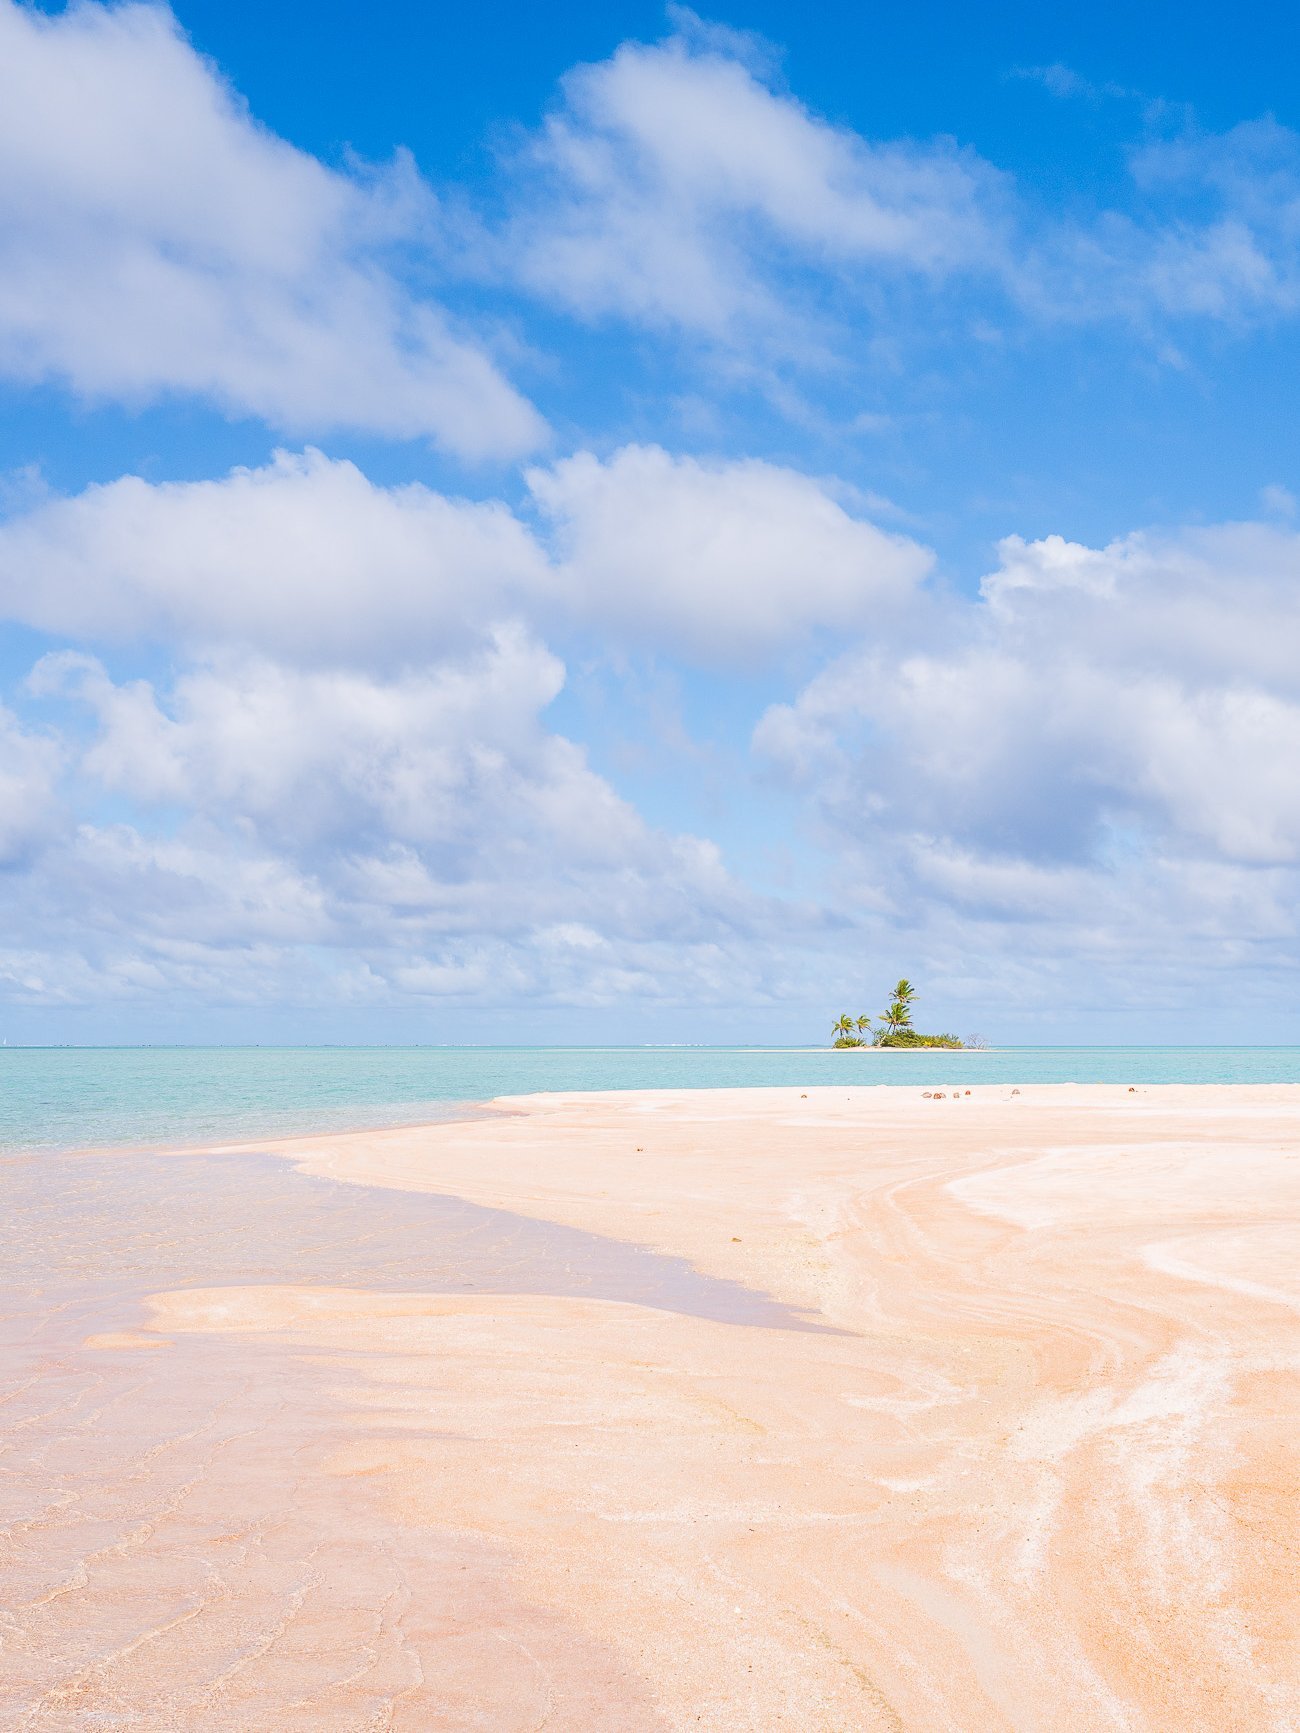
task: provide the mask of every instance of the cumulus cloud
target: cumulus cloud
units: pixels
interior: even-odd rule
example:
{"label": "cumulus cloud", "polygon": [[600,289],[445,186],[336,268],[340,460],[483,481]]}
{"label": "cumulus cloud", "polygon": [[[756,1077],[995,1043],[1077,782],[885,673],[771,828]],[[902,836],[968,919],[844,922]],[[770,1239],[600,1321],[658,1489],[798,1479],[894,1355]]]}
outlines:
{"label": "cumulus cloud", "polygon": [[[307,669],[232,651],[165,684],[119,680],[83,652],[53,652],[34,668],[27,689],[62,721],[62,753],[77,784],[126,816],[82,824],[52,843],[10,897],[22,920],[0,960],[27,999],[201,994],[227,1001],[269,992],[299,1001],[504,1003],[517,991],[540,1003],[609,1003],[632,990],[652,998],[722,999],[758,990],[773,936],[792,921],[815,931],[821,917],[758,897],[729,873],[711,841],[654,829],[590,767],[583,749],[544,726],[543,713],[563,683],[562,665],[521,629],[500,630],[488,645],[413,672],[387,676],[334,668]],[[89,713],[89,736],[64,707]]]}
{"label": "cumulus cloud", "polygon": [[851,512],[834,484],[762,462],[707,462],[629,446],[602,462],[587,452],[527,475],[544,530],[536,533],[502,502],[451,499],[418,483],[386,489],[352,465],[311,450],[213,481],[155,484],[129,476],[70,498],[48,499],[0,524],[0,615],[79,642],[145,639],[190,647],[238,643],[308,665],[320,661],[374,665],[418,661],[476,641],[507,618],[524,618],[546,634],[576,629],[631,649],[659,648],[706,663],[759,661],[808,631],[876,628],[905,607],[932,560],[926,549]]}
{"label": "cumulus cloud", "polygon": [[1033,543],[1010,537],[978,603],[951,614],[943,641],[850,653],[821,673],[793,704],[773,707],[759,725],[757,744],[787,776],[813,792],[828,825],[861,846],[880,834],[969,872],[979,860],[1112,874],[1134,857],[1210,863],[1234,869],[1300,867],[1300,788],[1292,771],[1300,733],[1300,537],[1273,527],[1240,525],[1166,536],[1134,535],[1097,550],[1052,537]]}
{"label": "cumulus cloud", "polygon": [[152,484],[132,475],[69,498],[50,499],[0,525],[0,612],[48,632],[101,641],[146,637],[190,645],[237,641],[300,660],[417,658],[468,638],[527,594],[546,588],[546,561],[529,533],[502,503],[450,499],[420,484],[387,488],[375,485],[355,466],[309,450],[299,456],[283,452],[261,469],[240,468],[216,481]]}
{"label": "cumulus cloud", "polygon": [[782,787],[802,797],[820,843],[836,863],[835,897],[853,913],[865,946],[901,956],[951,1004],[1009,1005],[1022,1034],[1091,1025],[1102,1039],[1118,1007],[1143,1022],[1144,1037],[1214,1033],[1195,1011],[1226,997],[1251,1000],[1264,1016],[1293,1014],[1292,980],[1300,959],[1300,786],[1293,770],[1300,747],[1300,537],[1256,524],[1163,535],[1132,535],[1105,547],[1010,538],[981,598],[932,616],[924,638],[852,649],[824,668],[791,703],[770,706],[755,731],[755,749]]}
{"label": "cumulus cloud", "polygon": [[396,244],[427,231],[435,220],[431,197],[405,161],[380,175],[337,173],[258,125],[212,68],[193,51],[165,6],[79,4],[55,16],[0,0],[0,370],[19,380],[57,379],[89,398],[142,401],[184,392],[291,431],[355,427],[396,436],[429,436],[464,457],[510,456],[535,447],[543,430],[537,413],[501,375],[487,353],[434,303],[411,294],[390,264]]}
{"label": "cumulus cloud", "polygon": [[[807,803],[830,872],[821,908],[761,897],[731,872],[710,840],[652,827],[547,719],[565,671],[521,613],[425,644],[421,658],[289,657],[237,634],[160,680],[123,679],[83,649],[52,652],[31,674],[24,701],[41,705],[42,727],[0,718],[0,830],[8,840],[9,972],[19,996],[297,996],[294,1002],[612,1004],[628,999],[723,1004],[829,991],[875,957],[898,957],[952,1002],[986,1005],[993,981],[1025,1003],[1076,1003],[1136,969],[1154,971],[1167,998],[1214,970],[1271,973],[1299,952],[1300,802],[1293,767],[1300,743],[1300,536],[1271,524],[1127,535],[1106,547],[1009,537],[978,599],[911,608],[925,559],[907,544],[877,612],[855,612],[875,544],[819,484],[742,465],[707,466],[636,447],[601,463],[588,455],[532,479],[565,540],[540,580],[571,615],[590,580],[590,618],[609,639],[655,634],[716,661],[734,650],[723,628],[751,586],[775,585],[774,614],[870,629],[757,727],[754,748],[770,776]],[[796,550],[809,538],[839,576],[809,601],[762,565],[777,532],[762,512],[788,486]],[[600,551],[638,477],[648,505],[623,541],[647,549],[645,572]],[[646,600],[664,571],[689,577]]]}
{"label": "cumulus cloud", "polygon": [[792,470],[757,461],[711,463],[671,455],[657,447],[627,447],[603,463],[587,452],[528,475],[531,491],[553,529],[563,591],[577,617],[632,643],[656,642],[698,661],[723,664],[758,658],[814,627],[859,631],[881,626],[904,607],[933,562],[928,549],[850,513],[823,483]]}
{"label": "cumulus cloud", "polygon": [[569,851],[621,851],[633,816],[588,769],[578,748],[538,727],[538,717],[561,689],[564,669],[544,648],[512,630],[481,652],[387,679],[345,670],[292,668],[263,658],[229,658],[180,674],[163,704],[150,682],[115,683],[96,659],[77,653],[53,653],[36,665],[28,684],[40,697],[73,696],[92,708],[101,724],[81,768],[109,789],[139,803],[177,805],[222,824],[236,816],[278,847],[366,851],[390,841],[432,849],[463,877],[467,860],[506,868],[504,825],[518,833],[523,848],[535,851],[540,836],[563,837]]}

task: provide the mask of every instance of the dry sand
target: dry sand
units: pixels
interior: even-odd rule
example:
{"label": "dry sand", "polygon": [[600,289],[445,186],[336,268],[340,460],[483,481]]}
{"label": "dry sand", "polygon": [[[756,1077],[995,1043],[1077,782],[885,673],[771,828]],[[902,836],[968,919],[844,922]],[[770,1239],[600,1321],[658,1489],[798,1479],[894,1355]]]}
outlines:
{"label": "dry sand", "polygon": [[378,1188],[441,1193],[654,1249],[773,1296],[826,1328],[769,1327],[674,1311],[671,1280],[657,1306],[570,1295],[395,1292],[297,1283],[172,1290],[45,1356],[8,1410],[11,1515],[6,1727],[279,1729],[818,1730],[1249,1733],[1300,1729],[1300,1088],[981,1087],[936,1101],[899,1087],[528,1097],[474,1123],[267,1144],[304,1172]]}

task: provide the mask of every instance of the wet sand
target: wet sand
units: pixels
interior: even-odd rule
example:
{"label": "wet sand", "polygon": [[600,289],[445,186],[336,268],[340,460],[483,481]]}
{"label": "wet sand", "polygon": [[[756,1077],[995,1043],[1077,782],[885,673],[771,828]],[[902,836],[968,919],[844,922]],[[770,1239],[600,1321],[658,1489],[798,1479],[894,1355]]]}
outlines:
{"label": "wet sand", "polygon": [[1300,1088],[979,1087],[957,1098],[880,1087],[529,1097],[466,1124],[299,1140],[203,1157],[68,1157],[49,1186],[11,1168],[8,1218],[29,1263],[4,1279],[0,1489],[7,1543],[0,1565],[0,1725],[37,1728],[610,1729],[1295,1730],[1300,1721]]}

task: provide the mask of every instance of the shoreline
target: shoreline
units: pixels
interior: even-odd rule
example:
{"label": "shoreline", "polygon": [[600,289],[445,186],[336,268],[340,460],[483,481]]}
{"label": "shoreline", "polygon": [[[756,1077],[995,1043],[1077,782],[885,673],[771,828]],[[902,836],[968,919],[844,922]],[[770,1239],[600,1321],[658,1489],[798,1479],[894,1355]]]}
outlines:
{"label": "shoreline", "polygon": [[899,1056],[896,1063],[843,1060],[843,1051],[876,1054],[875,1048],[840,1050],[825,1047],[801,1053],[736,1049],[644,1050],[501,1050],[494,1054],[444,1051],[213,1049],[14,1052],[0,1089],[0,1148],[9,1153],[166,1149],[174,1151],[282,1138],[409,1126],[471,1115],[496,1097],[562,1090],[577,1093],[627,1089],[870,1088],[1045,1086],[1050,1082],[1143,1087],[1300,1082],[1300,1049],[1060,1049],[882,1050]]}
{"label": "shoreline", "polygon": [[[1231,1126],[1244,1133],[1279,1116],[1300,1135],[1300,1085],[1050,1085],[977,1085],[956,1097],[907,1086],[551,1092],[499,1097],[474,1117],[429,1124],[213,1145],[189,1153],[214,1157],[255,1153],[282,1160],[309,1176],[403,1192],[431,1192],[644,1246],[649,1251],[685,1259],[705,1274],[744,1283],[839,1326],[856,1327],[789,1253],[785,1211],[772,1200],[759,1212],[762,1222],[734,1235],[723,1226],[731,1217],[750,1216],[758,1204],[758,1174],[737,1143],[766,1147],[765,1184],[783,1194],[790,1165],[834,1200],[853,1195],[864,1158],[862,1134],[915,1148],[960,1179],[968,1161],[983,1171],[1018,1170],[1059,1146],[1105,1147],[1120,1133],[1144,1145],[1175,1126],[1189,1139]],[[1296,1213],[1300,1216],[1300,1160],[1282,1172],[1296,1190]]]}
{"label": "shoreline", "polygon": [[[173,1144],[152,1140],[133,1143],[0,1148],[5,1155],[106,1156],[120,1155],[169,1157],[263,1152],[286,1145],[419,1132],[486,1119],[525,1115],[536,1105],[560,1101],[600,1101],[613,1104],[659,1098],[663,1102],[713,1097],[743,1105],[743,1098],[766,1096],[778,1102],[791,1098],[840,1097],[844,1084],[812,1084],[802,1088],[792,1085],[716,1085],[578,1090],[542,1090],[447,1103],[449,1111],[440,1118],[397,1119],[314,1129],[252,1131],[235,1138],[209,1138]],[[940,1089],[947,1098],[987,1103],[994,1092],[1008,1104],[1013,1091],[1021,1101],[1063,1099],[1061,1092],[1074,1091],[1106,1098],[1080,1101],[1078,1105],[1134,1105],[1132,1098],[1180,1099],[1190,1091],[1192,1100],[1208,1107],[1211,1094],[1228,1097],[1261,1096],[1271,1105],[1276,1091],[1291,1091],[1300,1105],[1300,1081],[1232,1083],[1156,1083],[1140,1084],[1008,1080],[983,1084],[868,1084],[874,1100],[882,1089],[896,1102],[906,1095],[924,1099]]]}

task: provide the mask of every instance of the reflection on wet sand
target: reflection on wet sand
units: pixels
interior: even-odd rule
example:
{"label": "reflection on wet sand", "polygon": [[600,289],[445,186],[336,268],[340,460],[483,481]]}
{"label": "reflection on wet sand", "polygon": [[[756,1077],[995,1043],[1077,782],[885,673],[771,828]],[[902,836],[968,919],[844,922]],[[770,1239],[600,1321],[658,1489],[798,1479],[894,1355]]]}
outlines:
{"label": "reflection on wet sand", "polygon": [[0,1204],[8,1220],[21,1223],[0,1281],[17,1295],[44,1296],[45,1306],[84,1308],[102,1298],[118,1320],[128,1312],[130,1296],[178,1287],[305,1282],[385,1291],[527,1293],[591,1298],[653,1306],[741,1325],[809,1329],[822,1327],[760,1291],[703,1273],[681,1258],[659,1254],[641,1245],[452,1196],[344,1183],[295,1169],[274,1155],[234,1154],[39,1156],[0,1159]]}
{"label": "reflection on wet sand", "polygon": [[1,1201],[12,1232],[0,1299],[0,1517],[6,1532],[0,1579],[4,1615],[0,1723],[7,1726],[247,1729],[531,1727],[559,1707],[571,1725],[662,1725],[618,1654],[513,1592],[508,1549],[453,1528],[409,1528],[394,1520],[364,1481],[328,1472],[331,1459],[356,1442],[355,1419],[332,1397],[333,1368],[276,1343],[231,1341],[216,1331],[170,1337],[140,1329],[148,1294],[160,1290],[332,1291],[559,1295],[677,1310],[742,1326],[816,1328],[769,1297],[638,1246],[449,1197],[349,1185],[301,1173],[270,1155],[151,1156],[11,1157],[0,1164]]}

